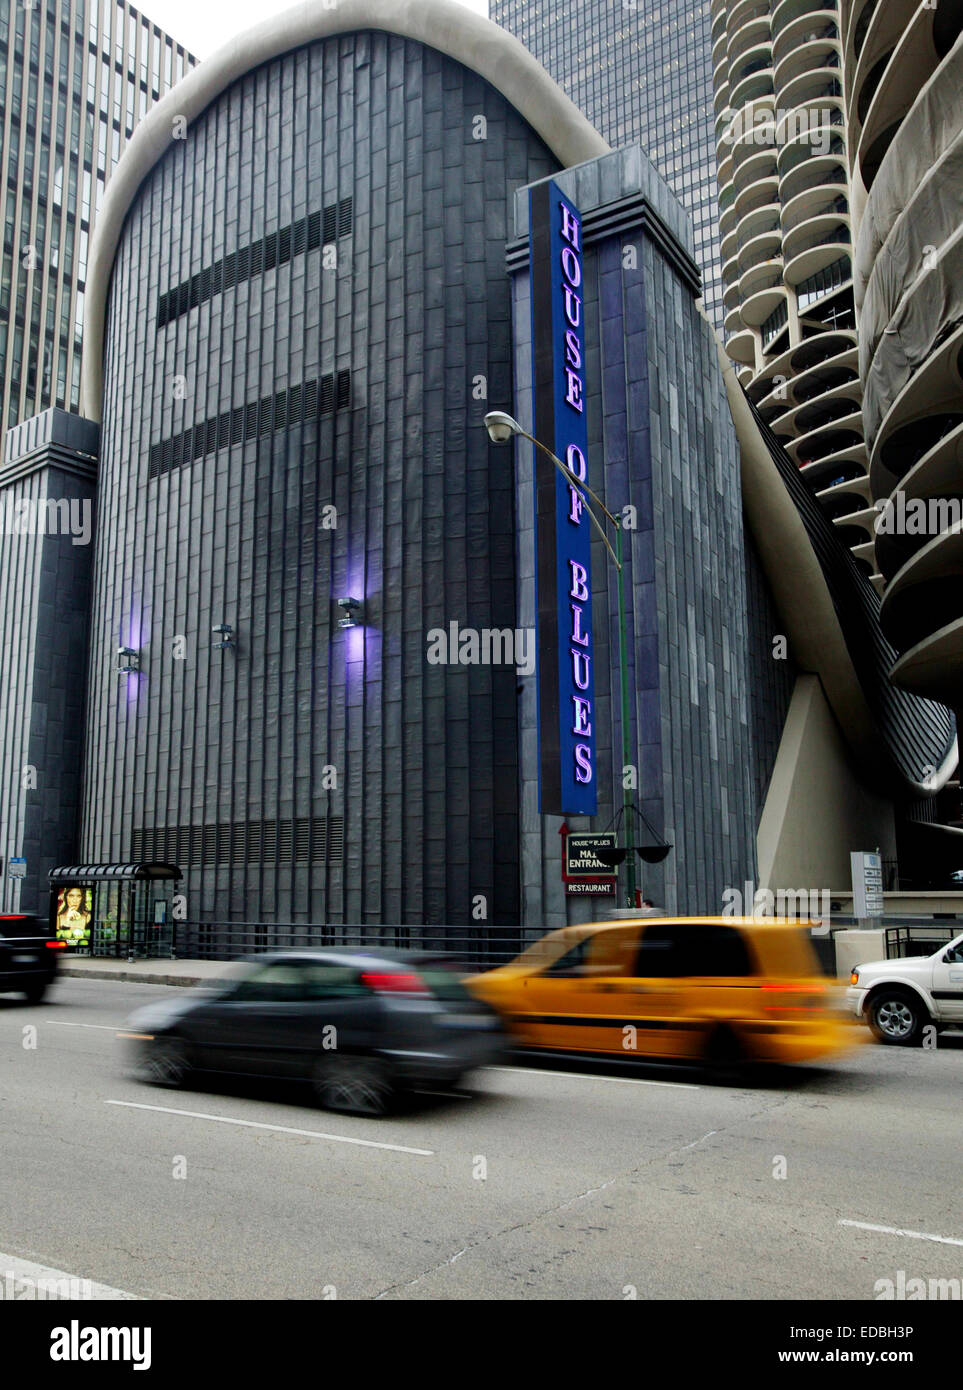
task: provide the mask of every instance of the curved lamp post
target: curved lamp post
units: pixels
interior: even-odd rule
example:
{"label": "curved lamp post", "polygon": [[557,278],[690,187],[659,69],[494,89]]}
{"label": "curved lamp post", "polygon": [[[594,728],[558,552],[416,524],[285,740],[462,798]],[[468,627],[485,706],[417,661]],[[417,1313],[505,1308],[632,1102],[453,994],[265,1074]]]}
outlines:
{"label": "curved lamp post", "polygon": [[[547,456],[580,496],[589,516],[617,569],[619,622],[619,654],[623,769],[630,765],[631,755],[627,658],[628,650],[622,550],[622,528],[620,523],[591,488],[583,482],[543,443],[523,429],[515,419],[505,412],[496,411],[486,414],[484,421],[491,441],[496,444],[506,444],[516,436],[527,440]],[[626,862],[626,884],[627,906],[635,909],[636,883],[634,855],[628,854]],[[616,532],[616,545],[614,550],[590,502],[590,497]],[[625,811],[632,809],[630,790],[623,786]],[[625,825],[627,839],[629,822],[626,818]]]}

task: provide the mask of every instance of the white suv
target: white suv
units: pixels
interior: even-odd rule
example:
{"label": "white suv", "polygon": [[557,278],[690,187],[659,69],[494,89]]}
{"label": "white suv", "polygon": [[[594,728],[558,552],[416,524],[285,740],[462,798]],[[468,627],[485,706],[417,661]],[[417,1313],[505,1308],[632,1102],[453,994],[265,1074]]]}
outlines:
{"label": "white suv", "polygon": [[931,1024],[937,1027],[963,1027],[963,938],[963,934],[930,956],[888,960],[858,965],[852,970],[846,1001],[857,1017],[868,1023],[877,1040],[888,1044],[913,1045],[921,1041],[924,1027]]}

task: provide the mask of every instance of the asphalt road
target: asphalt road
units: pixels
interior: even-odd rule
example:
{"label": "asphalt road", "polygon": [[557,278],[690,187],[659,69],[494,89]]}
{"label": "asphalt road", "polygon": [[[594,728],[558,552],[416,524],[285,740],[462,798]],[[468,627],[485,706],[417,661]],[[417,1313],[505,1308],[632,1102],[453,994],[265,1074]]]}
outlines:
{"label": "asphalt road", "polygon": [[470,1094],[431,1098],[385,1120],[367,1120],[324,1113],[299,1092],[246,1083],[171,1091],[130,1080],[114,1032],[131,1008],[169,992],[162,986],[64,979],[37,1008],[0,995],[0,1271],[38,1264],[144,1298],[537,1299],[710,1298],[874,1300],[877,1279],[963,1277],[963,1189],[960,1160],[963,1125],[963,1034],[943,1035],[935,1052],[865,1045],[831,1065],[783,1072],[750,1089],[702,1084],[700,1076],[671,1068],[505,1067],[478,1073]]}

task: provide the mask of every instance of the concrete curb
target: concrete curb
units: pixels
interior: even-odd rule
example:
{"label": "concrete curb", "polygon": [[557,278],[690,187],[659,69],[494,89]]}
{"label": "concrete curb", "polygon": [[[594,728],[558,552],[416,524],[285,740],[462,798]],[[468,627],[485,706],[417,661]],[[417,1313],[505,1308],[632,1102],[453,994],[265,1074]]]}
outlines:
{"label": "concrete curb", "polygon": [[62,977],[153,984],[178,987],[190,987],[199,986],[209,982],[205,977],[198,976],[176,975],[154,973],[148,974],[132,970],[113,970],[90,968],[80,968],[65,966],[59,969],[57,977]]}

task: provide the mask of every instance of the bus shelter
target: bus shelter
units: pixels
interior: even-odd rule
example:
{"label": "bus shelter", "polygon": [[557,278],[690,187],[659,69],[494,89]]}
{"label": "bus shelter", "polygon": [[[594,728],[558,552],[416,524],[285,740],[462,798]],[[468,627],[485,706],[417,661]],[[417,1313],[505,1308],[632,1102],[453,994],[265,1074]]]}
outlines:
{"label": "bus shelter", "polygon": [[173,953],[173,886],[183,878],[179,866],[153,863],[62,865],[50,870],[50,933],[77,954],[134,958],[172,957]]}

